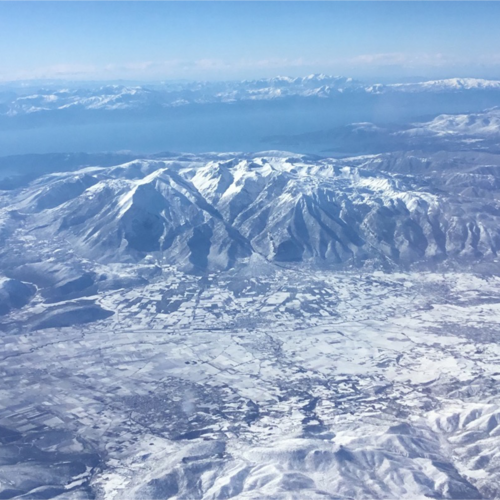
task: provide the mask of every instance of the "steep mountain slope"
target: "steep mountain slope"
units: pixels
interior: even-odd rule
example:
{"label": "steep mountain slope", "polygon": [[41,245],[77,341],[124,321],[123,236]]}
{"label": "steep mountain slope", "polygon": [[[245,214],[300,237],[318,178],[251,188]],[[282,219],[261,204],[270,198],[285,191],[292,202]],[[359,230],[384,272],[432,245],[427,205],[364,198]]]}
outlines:
{"label": "steep mountain slope", "polygon": [[53,240],[70,247],[81,256],[104,262],[137,262],[149,256],[160,262],[198,271],[228,269],[256,254],[269,261],[290,263],[297,262],[341,267],[430,265],[458,261],[472,263],[495,258],[500,248],[500,235],[497,170],[481,167],[474,171],[442,171],[429,178],[389,173],[380,156],[348,160],[325,160],[271,152],[263,155],[229,155],[158,160],[141,160],[110,168],[90,168],[70,173],[55,174],[40,178],[27,188],[7,193],[4,197],[4,231],[11,234],[10,244],[22,244],[28,234],[44,241]]}

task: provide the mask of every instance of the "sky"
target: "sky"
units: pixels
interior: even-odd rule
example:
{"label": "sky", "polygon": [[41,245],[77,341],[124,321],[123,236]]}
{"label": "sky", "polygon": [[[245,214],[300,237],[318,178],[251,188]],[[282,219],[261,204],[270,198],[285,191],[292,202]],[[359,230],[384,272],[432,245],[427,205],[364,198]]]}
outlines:
{"label": "sky", "polygon": [[313,73],[323,73],[378,80],[420,77],[430,78],[463,77],[500,78],[500,2],[24,2],[0,2],[0,81],[40,79],[161,81],[185,79],[212,80],[252,79],[279,75],[302,76]]}

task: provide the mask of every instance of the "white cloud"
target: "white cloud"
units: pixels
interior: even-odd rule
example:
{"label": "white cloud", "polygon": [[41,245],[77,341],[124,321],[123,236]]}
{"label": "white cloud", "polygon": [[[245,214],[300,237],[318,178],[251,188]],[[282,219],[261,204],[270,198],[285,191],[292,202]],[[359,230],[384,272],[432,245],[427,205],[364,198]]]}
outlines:
{"label": "white cloud", "polygon": [[378,53],[374,54],[365,54],[343,60],[348,64],[370,66],[390,66],[413,67],[437,67],[450,66],[464,64],[471,64],[472,61],[462,60],[439,53],[428,54],[424,53],[418,54],[392,53]]}
{"label": "white cloud", "polygon": [[364,71],[366,74],[387,68],[393,68],[410,71],[469,68],[498,68],[500,64],[500,54],[486,55],[473,60],[465,58],[460,59],[439,53],[429,54],[408,54],[396,52],[392,53],[384,53],[362,54],[350,57],[329,59],[284,58],[226,60],[220,59],[207,59],[191,60],[177,59],[158,61],[133,61],[123,64],[107,64],[102,66],[81,64],[59,64],[20,71],[8,71],[0,69],[0,81],[39,79],[107,80],[116,79],[129,79],[142,80],[187,78],[200,79],[217,79],[267,76],[283,73],[328,72],[350,74]]}
{"label": "white cloud", "polygon": [[210,77],[219,75],[231,76],[243,72],[250,72],[254,71],[306,67],[311,65],[300,59],[263,59],[257,60],[243,59],[235,61],[227,61],[220,59],[210,59],[188,60],[176,59],[160,61],[139,61],[122,64],[107,64],[103,66],[74,64],[59,64],[19,71],[8,71],[0,68],[0,80],[59,79],[117,79],[121,78],[138,79],[199,77],[203,75]]}

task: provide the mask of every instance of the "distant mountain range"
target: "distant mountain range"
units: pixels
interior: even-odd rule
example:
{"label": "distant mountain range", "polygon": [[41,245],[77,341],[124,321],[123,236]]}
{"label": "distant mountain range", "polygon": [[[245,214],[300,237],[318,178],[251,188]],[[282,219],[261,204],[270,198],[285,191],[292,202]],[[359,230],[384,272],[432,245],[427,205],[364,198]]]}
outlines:
{"label": "distant mountain range", "polygon": [[[0,156],[33,153],[83,152],[87,153],[129,151],[152,153],[162,151],[201,153],[208,151],[238,151],[249,152],[274,149],[316,154],[335,153],[349,156],[415,148],[430,150],[456,148],[458,134],[437,134],[438,123],[431,123],[438,115],[477,114],[500,106],[500,81],[468,78],[459,78],[411,83],[378,84],[366,83],[349,78],[323,75],[312,75],[302,78],[281,77],[231,82],[172,82],[144,85],[104,85],[97,83],[49,83],[44,87],[0,86]],[[462,126],[463,146],[495,151],[496,143],[478,140],[479,128],[473,138],[467,137],[467,122]]]}
{"label": "distant mountain range", "polygon": [[13,116],[47,111],[77,109],[114,111],[121,110],[139,110],[154,107],[175,107],[190,104],[225,103],[240,101],[270,100],[294,97],[308,98],[313,97],[325,99],[335,97],[344,92],[376,94],[411,93],[437,93],[478,91],[487,92],[500,92],[500,81],[469,78],[458,78],[412,83],[385,84],[366,84],[350,78],[318,74],[299,78],[282,77],[234,82],[190,82],[182,84],[168,84],[144,86],[133,86],[111,85],[87,88],[83,83],[81,88],[73,89],[55,88],[41,89],[35,93],[21,95],[10,93],[2,99],[0,111],[2,115]]}
{"label": "distant mountain range", "polygon": [[268,137],[265,142],[271,145],[277,144],[298,147],[310,148],[313,144],[323,149],[325,153],[336,151],[337,152],[375,153],[413,149],[423,150],[431,152],[443,150],[455,151],[460,150],[469,150],[498,152],[500,148],[500,108],[492,108],[478,113],[446,114],[439,115],[430,121],[388,125],[379,125],[369,122],[352,123],[347,125],[320,131],[294,135]]}

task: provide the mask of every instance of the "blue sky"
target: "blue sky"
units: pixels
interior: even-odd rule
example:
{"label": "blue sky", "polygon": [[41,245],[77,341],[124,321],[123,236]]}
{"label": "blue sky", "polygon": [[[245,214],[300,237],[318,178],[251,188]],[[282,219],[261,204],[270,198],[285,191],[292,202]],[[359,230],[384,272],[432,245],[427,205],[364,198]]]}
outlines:
{"label": "blue sky", "polygon": [[325,73],[379,79],[417,76],[428,77],[471,76],[500,78],[500,2],[171,2],[0,2],[0,80],[51,78],[108,80],[117,79],[150,80],[181,79],[230,79],[267,77],[279,74],[298,76],[313,73]]}

